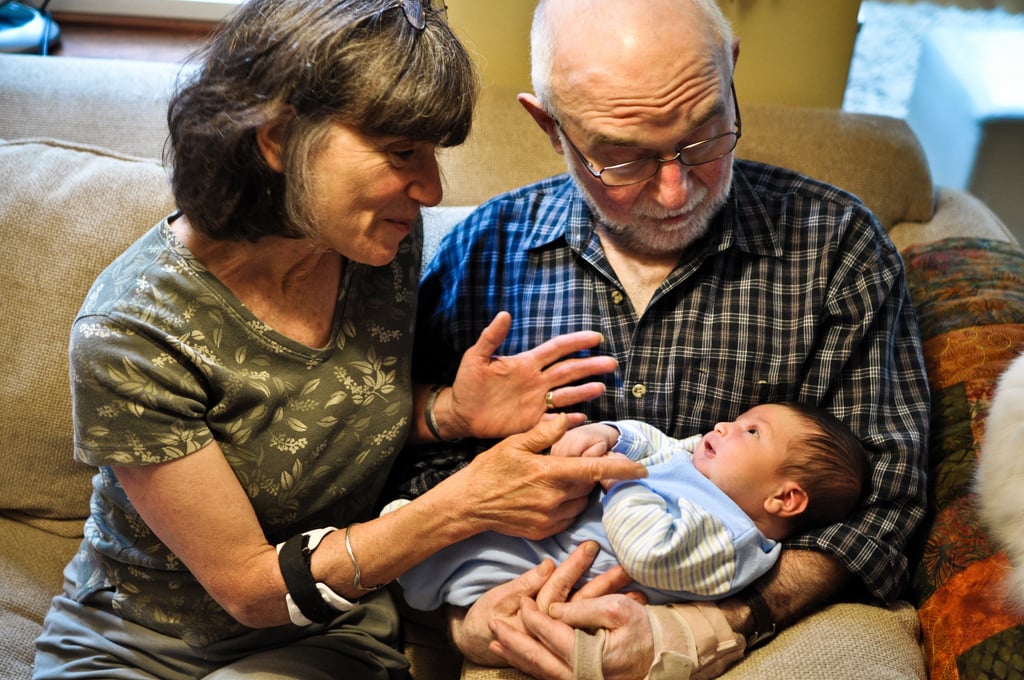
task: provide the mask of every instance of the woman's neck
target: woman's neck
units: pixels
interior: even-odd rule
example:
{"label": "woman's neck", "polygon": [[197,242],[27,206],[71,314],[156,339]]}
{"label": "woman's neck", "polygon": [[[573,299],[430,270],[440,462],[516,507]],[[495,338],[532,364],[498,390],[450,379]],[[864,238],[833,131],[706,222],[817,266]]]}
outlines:
{"label": "woman's neck", "polygon": [[232,241],[211,239],[197,232],[184,216],[170,224],[172,231],[202,265],[237,297],[258,319],[281,334],[312,347],[323,347],[330,339],[340,283],[344,268],[344,260],[338,253],[324,249],[306,239],[263,237],[256,241]]}

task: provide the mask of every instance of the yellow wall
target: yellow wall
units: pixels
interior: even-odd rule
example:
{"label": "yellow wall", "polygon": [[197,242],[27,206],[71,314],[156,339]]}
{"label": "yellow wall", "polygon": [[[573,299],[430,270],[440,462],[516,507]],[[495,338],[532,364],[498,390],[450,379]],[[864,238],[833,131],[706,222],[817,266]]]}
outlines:
{"label": "yellow wall", "polygon": [[736,84],[741,101],[751,101],[837,108],[841,107],[856,35],[860,0],[718,0],[740,41],[740,56],[736,69]]}
{"label": "yellow wall", "polygon": [[471,51],[476,54],[484,82],[512,85],[524,91],[530,91],[529,60],[529,36],[533,10],[537,0],[445,0],[448,9],[447,14],[449,22]]}
{"label": "yellow wall", "polygon": [[[857,26],[857,14],[861,0],[718,0],[741,42],[741,54],[736,73],[737,90],[743,101],[750,101],[839,108],[842,103]],[[484,82],[511,85],[529,91],[529,29],[535,0],[447,0],[449,22],[477,56]]]}

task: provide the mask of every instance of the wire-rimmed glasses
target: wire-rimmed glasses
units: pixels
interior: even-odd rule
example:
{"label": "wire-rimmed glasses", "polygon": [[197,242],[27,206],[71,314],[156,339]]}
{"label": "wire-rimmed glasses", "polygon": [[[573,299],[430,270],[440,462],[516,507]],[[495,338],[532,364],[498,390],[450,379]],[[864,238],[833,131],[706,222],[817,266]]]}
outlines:
{"label": "wire-rimmed glasses", "polygon": [[718,160],[733,151],[742,133],[740,113],[733,83],[730,83],[735,115],[735,130],[679,147],[673,155],[668,157],[651,156],[635,160],[608,166],[598,169],[590,162],[568,136],[560,123],[556,122],[566,141],[591,175],[607,186],[612,187],[626,186],[642,182],[656,175],[663,164],[677,161],[685,166],[698,166]]}

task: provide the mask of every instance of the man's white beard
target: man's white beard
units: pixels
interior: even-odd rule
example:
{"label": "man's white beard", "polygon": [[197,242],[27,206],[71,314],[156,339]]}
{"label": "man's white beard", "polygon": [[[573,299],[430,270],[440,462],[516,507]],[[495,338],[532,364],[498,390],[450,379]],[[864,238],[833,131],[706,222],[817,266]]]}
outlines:
{"label": "man's white beard", "polygon": [[708,233],[712,219],[726,202],[731,187],[732,169],[730,164],[726,181],[721,184],[722,188],[718,194],[709,197],[707,186],[693,186],[684,212],[677,221],[664,222],[673,216],[658,206],[642,207],[634,211],[635,224],[611,219],[595,201],[574,164],[570,164],[570,174],[600,224],[620,248],[640,255],[657,256],[682,253],[691,245]]}

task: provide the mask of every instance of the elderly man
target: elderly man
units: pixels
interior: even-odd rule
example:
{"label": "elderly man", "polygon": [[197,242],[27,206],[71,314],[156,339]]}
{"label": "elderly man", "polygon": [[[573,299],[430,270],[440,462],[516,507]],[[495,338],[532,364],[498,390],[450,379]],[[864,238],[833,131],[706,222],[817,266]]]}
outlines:
{"label": "elderly man", "polygon": [[[774,631],[843,596],[886,602],[897,597],[907,578],[906,542],[924,513],[928,395],[918,332],[899,255],[878,222],[856,197],[790,171],[733,158],[743,125],[732,77],[739,46],[714,0],[540,0],[532,33],[534,95],[522,94],[519,100],[567,161],[568,172],[486,202],[450,235],[425,273],[417,338],[421,380],[442,382],[496,311],[510,310],[514,324],[501,353],[520,352],[557,333],[591,328],[605,334],[602,349],[619,361],[603,395],[583,407],[590,419],[642,419],[675,436],[704,429],[764,401],[797,400],[824,406],[854,429],[870,453],[871,485],[860,509],[846,522],[789,539],[777,568],[741,597],[720,602],[717,608],[643,606],[625,595],[594,592],[550,608],[572,585],[578,564],[540,568],[490,593],[456,618],[455,640],[470,658],[486,663],[506,662],[543,677],[569,677],[580,658],[578,630],[603,629],[603,676],[631,679],[687,666],[685,642],[695,613],[718,634],[710,639],[725,652],[698,660],[700,677],[711,677]],[[451,448],[437,452],[410,488],[427,488],[471,454]],[[569,402],[571,393],[553,390],[547,404],[556,408]],[[457,400],[459,395],[445,389],[440,398]],[[622,585],[610,575],[607,589]]]}

